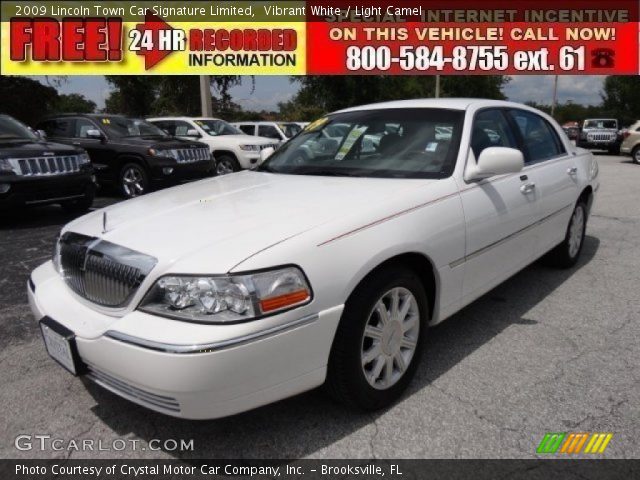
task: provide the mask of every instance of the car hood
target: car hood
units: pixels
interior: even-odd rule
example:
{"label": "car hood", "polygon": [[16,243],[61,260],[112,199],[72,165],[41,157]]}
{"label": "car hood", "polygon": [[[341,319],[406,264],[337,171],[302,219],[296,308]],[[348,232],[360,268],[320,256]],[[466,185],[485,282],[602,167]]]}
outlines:
{"label": "car hood", "polygon": [[56,155],[68,155],[78,153],[82,151],[81,149],[66,145],[47,141],[41,141],[13,142],[0,140],[0,157],[12,156],[27,157],[37,155],[41,155],[45,152],[50,152]]}
{"label": "car hood", "polygon": [[[400,197],[402,193],[425,184],[428,180],[421,181],[386,179],[280,175],[263,172],[244,171],[238,173],[187,184],[126,201],[82,217],[69,225],[64,229],[100,238],[158,258],[159,270],[177,270],[189,273],[225,273],[252,255],[319,226],[365,209],[370,210]],[[102,232],[106,214],[106,233]]]}

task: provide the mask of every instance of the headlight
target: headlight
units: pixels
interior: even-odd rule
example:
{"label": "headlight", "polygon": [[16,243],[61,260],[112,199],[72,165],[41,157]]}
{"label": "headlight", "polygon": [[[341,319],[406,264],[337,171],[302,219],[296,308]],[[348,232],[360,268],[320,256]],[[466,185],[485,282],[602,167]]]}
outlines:
{"label": "headlight", "polygon": [[260,151],[260,147],[257,145],[239,145],[240,149],[244,151]]}
{"label": "headlight", "polygon": [[0,159],[0,172],[14,172],[13,168],[8,159]]}
{"label": "headlight", "polygon": [[90,158],[88,154],[84,153],[78,155],[78,161],[80,165],[86,164],[90,163]]}
{"label": "headlight", "polygon": [[225,323],[250,320],[308,303],[312,297],[311,290],[302,271],[296,267],[286,267],[275,270],[244,275],[203,276],[185,275],[168,275],[160,278],[150,290],[140,304],[139,309],[145,312],[182,320],[209,323]]}

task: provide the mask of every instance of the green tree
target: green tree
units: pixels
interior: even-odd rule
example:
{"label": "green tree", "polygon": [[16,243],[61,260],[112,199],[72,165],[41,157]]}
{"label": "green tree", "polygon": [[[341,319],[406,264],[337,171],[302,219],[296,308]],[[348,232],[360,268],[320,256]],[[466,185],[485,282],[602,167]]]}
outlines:
{"label": "green tree", "polygon": [[55,105],[58,98],[58,94],[55,88],[51,86],[43,84],[36,80],[30,78],[19,76],[0,76],[0,112],[10,115],[19,120],[27,124],[32,126],[42,118],[48,114],[55,112]]}
{"label": "green tree", "polygon": [[71,94],[64,94],[58,95],[58,97],[54,104],[55,111],[58,113],[93,113],[96,109],[96,103],[77,93],[73,93]]}
{"label": "green tree", "polygon": [[605,80],[604,85],[604,89],[602,94],[604,110],[614,117],[619,119],[625,126],[630,124],[640,119],[640,103],[639,99],[640,85],[640,76],[608,76]]}
{"label": "green tree", "polygon": [[[435,77],[431,76],[307,76],[305,77],[292,77],[292,82],[300,83],[300,89],[291,101],[282,103],[280,109],[282,115],[292,119],[294,115],[301,115],[297,118],[309,120],[311,113],[324,113],[351,106],[390,100],[435,97]],[[505,99],[502,88],[509,81],[507,76],[442,76],[441,81],[441,96],[446,97],[458,96]]]}

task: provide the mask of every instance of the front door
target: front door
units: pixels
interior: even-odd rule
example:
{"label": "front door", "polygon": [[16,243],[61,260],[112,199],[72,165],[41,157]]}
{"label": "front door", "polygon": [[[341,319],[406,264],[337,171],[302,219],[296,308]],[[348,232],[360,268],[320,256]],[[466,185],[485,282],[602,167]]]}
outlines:
{"label": "front door", "polygon": [[[525,171],[517,173],[492,177],[478,182],[471,182],[461,187],[461,196],[466,222],[466,257],[460,260],[460,266],[464,265],[463,303],[468,303],[495,286],[529,263],[533,258],[537,240],[534,226],[539,218],[539,193]],[[468,161],[475,162],[483,150],[492,146],[519,148],[518,138],[504,111],[500,109],[486,109],[478,112],[474,119],[471,146]]]}

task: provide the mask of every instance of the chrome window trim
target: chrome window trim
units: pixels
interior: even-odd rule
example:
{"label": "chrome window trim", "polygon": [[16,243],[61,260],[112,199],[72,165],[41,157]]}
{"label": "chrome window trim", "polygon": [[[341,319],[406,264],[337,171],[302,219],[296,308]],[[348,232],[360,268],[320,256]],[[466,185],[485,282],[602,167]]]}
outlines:
{"label": "chrome window trim", "polygon": [[168,353],[177,354],[189,354],[208,353],[222,350],[242,345],[263,339],[313,323],[319,318],[319,314],[315,313],[295,320],[287,323],[230,339],[204,344],[185,345],[177,344],[171,344],[144,339],[116,331],[112,330],[107,331],[104,335],[105,337],[142,348]]}

